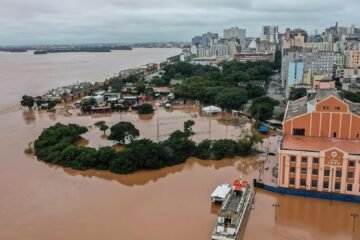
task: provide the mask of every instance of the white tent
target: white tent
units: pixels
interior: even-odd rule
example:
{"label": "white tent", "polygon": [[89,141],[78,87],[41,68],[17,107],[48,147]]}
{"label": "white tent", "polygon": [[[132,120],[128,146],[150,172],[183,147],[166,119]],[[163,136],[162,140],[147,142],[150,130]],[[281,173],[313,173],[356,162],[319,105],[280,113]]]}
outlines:
{"label": "white tent", "polygon": [[202,108],[202,111],[208,114],[219,113],[222,111],[221,108],[214,106],[210,106]]}

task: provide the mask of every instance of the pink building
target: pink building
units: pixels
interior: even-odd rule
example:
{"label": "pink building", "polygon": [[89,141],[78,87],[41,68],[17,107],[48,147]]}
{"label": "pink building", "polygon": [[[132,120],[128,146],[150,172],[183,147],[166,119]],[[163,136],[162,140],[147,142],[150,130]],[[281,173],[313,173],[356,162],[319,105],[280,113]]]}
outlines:
{"label": "pink building", "polygon": [[333,80],[316,80],[314,84],[314,88],[323,89],[335,89],[335,81]]}

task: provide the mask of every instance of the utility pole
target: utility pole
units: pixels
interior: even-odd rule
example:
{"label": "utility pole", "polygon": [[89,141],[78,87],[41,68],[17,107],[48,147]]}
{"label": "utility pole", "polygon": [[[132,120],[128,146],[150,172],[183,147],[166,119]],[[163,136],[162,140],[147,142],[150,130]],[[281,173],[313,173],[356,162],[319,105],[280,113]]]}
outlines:
{"label": "utility pole", "polygon": [[281,207],[279,206],[281,205],[277,202],[272,205],[274,207],[275,215],[274,214],[275,220],[275,224],[277,220],[277,208]]}
{"label": "utility pole", "polygon": [[349,216],[353,217],[353,232],[355,232],[355,221],[358,216],[359,218],[359,214],[355,213],[353,213]]}
{"label": "utility pole", "polygon": [[334,168],[331,169],[331,174],[330,189],[331,203],[331,207],[333,203],[333,188],[334,174]]}
{"label": "utility pole", "polygon": [[159,143],[159,137],[160,139],[159,132],[159,113],[158,108],[156,113],[157,117],[157,140]]}
{"label": "utility pole", "polygon": [[226,140],[228,136],[228,118],[227,111],[225,111],[225,120],[226,118],[225,122],[226,120],[225,126],[226,124]]}
{"label": "utility pole", "polygon": [[211,118],[209,118],[209,140],[211,140]]}

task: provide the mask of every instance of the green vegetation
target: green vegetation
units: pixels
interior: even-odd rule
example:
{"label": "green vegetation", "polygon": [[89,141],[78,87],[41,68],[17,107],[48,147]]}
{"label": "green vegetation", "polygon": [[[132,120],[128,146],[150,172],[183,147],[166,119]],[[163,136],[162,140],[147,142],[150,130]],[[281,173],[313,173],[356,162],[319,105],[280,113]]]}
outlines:
{"label": "green vegetation", "polygon": [[28,107],[29,109],[33,109],[31,108],[33,107],[35,102],[34,98],[30,96],[25,95],[21,97],[23,98],[22,99],[21,102],[20,102],[23,107]]}
{"label": "green vegetation", "polygon": [[110,136],[107,138],[110,140],[112,140],[121,144],[126,144],[127,142],[131,142],[130,143],[140,135],[139,130],[135,128],[135,127],[132,123],[128,122],[120,122],[114,125],[110,128],[111,132]]}
{"label": "green vegetation", "polygon": [[100,127],[106,124],[106,122],[104,121],[97,121],[94,125],[94,126],[99,127]]}
{"label": "green vegetation", "polygon": [[221,107],[225,109],[240,109],[243,105],[247,103],[247,92],[245,89],[235,88],[226,88],[216,95],[215,100],[216,103]]}
{"label": "green vegetation", "polygon": [[24,152],[25,154],[29,154],[30,155],[34,153],[34,149],[32,145],[32,142],[30,142],[27,147],[28,148],[25,148]]}
{"label": "green vegetation", "polygon": [[231,158],[237,156],[246,156],[251,154],[257,150],[254,148],[254,144],[260,141],[257,137],[248,135],[247,135],[237,141],[228,139],[213,140],[213,141],[209,140],[205,140],[199,143],[194,154],[197,157],[201,159],[208,159],[219,160],[225,158]]}
{"label": "green vegetation", "polygon": [[92,98],[83,99],[80,103],[81,107],[84,108],[91,107],[97,104],[97,103],[95,99],[91,97]]}
{"label": "green vegetation", "polygon": [[347,91],[343,91],[344,97],[345,98],[355,103],[360,103],[360,92],[353,92]]}
{"label": "green vegetation", "polygon": [[[119,152],[110,147],[101,147],[98,149],[86,147],[80,147],[75,144],[82,134],[87,132],[87,128],[79,126],[75,124],[64,125],[59,123],[44,130],[34,144],[35,155],[42,161],[81,170],[92,169],[109,170],[115,173],[124,174],[131,173],[138,170],[145,169],[157,169],[168,166],[184,163],[189,156],[196,156],[202,159],[220,159],[224,157],[233,157],[237,155],[247,155],[253,152],[253,145],[257,139],[247,136],[237,142],[233,140],[219,140],[215,141],[205,140],[197,146],[190,138],[194,134],[192,130],[194,122],[190,120],[184,123],[184,131],[178,130],[172,133],[168,139],[162,142],[156,143],[148,139],[135,140],[128,144],[123,151]],[[111,134],[116,134],[116,141],[121,142],[139,135],[137,129],[135,129],[131,123],[120,122],[111,128]]]}
{"label": "green vegetation", "polygon": [[106,135],[106,132],[109,128],[109,126],[108,126],[105,124],[100,126],[100,130],[104,132],[104,135]]}
{"label": "green vegetation", "polygon": [[[216,104],[225,109],[241,109],[243,105],[247,103],[248,99],[265,96],[265,88],[251,84],[251,80],[262,80],[267,82],[273,71],[274,65],[268,62],[258,62],[240,63],[233,61],[221,63],[219,68],[215,67],[195,65],[184,63],[179,63],[172,65],[166,66],[164,75],[153,80],[157,83],[163,85],[173,79],[183,80],[181,84],[175,87],[174,93],[177,98],[183,98],[187,99],[198,100],[206,104]],[[244,86],[239,88],[239,83]]]}
{"label": "green vegetation", "polygon": [[143,104],[138,106],[137,109],[138,113],[141,114],[150,114],[154,112],[154,109],[152,105],[147,103],[145,103]]}
{"label": "green vegetation", "polygon": [[265,121],[271,118],[273,114],[274,108],[275,106],[279,104],[279,102],[269,97],[265,96],[263,97],[259,97],[254,99],[250,108],[251,113],[254,118],[261,121]]}
{"label": "green vegetation", "polygon": [[291,88],[290,91],[289,100],[296,100],[305,96],[306,96],[307,92],[307,89],[305,88]]}

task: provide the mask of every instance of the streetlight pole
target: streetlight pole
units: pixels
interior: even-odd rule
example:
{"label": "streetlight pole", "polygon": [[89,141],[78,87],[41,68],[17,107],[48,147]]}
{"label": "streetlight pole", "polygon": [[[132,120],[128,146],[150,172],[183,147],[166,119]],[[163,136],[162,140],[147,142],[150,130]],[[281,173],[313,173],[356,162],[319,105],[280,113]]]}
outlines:
{"label": "streetlight pole", "polygon": [[353,217],[353,232],[355,232],[355,221],[358,216],[359,218],[359,214],[355,213],[353,213],[349,216]]}
{"label": "streetlight pole", "polygon": [[280,205],[279,203],[275,203],[271,205],[274,207],[275,215],[274,214],[275,220],[275,224],[277,220],[277,208],[281,206]]}
{"label": "streetlight pole", "polygon": [[333,185],[334,177],[334,168],[332,168],[331,171],[331,176],[330,187],[331,201],[331,207],[333,203],[333,187],[334,183]]}

